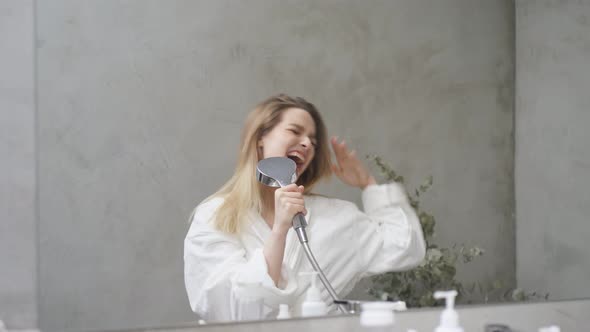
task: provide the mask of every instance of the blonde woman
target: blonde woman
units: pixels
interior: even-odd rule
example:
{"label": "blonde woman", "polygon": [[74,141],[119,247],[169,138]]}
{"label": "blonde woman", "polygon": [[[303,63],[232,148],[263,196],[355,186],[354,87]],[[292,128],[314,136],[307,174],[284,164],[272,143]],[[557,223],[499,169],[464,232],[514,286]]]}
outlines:
{"label": "blonde woman", "polygon": [[[298,278],[298,272],[313,271],[291,227],[292,218],[299,212],[303,213],[308,221],[307,232],[311,248],[326,276],[339,296],[344,297],[361,278],[389,271],[406,270],[419,264],[425,255],[425,244],[420,224],[401,186],[395,183],[379,185],[353,152],[335,137],[328,140],[325,125],[315,106],[304,99],[281,94],[269,98],[258,105],[248,116],[244,127],[235,174],[224,186],[196,207],[184,245],[185,284],[191,308],[205,320],[215,321],[237,319],[231,310],[233,301],[239,301],[240,295],[254,289],[264,300],[265,315],[271,317],[276,314],[280,303],[289,304],[296,316],[310,284],[310,278]],[[254,174],[259,160],[276,156],[289,157],[297,163],[297,183],[281,188],[267,187],[257,182]],[[321,179],[329,177],[332,172],[343,182],[362,191],[363,212],[350,202],[311,194],[311,189]],[[320,285],[324,302],[331,304],[329,293]],[[330,144],[336,160],[331,163]]]}

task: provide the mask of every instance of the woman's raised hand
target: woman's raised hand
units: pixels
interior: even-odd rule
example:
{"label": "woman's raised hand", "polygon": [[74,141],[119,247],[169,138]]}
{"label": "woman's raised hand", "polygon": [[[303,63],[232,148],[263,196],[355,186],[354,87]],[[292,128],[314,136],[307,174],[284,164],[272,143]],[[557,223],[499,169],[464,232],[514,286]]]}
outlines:
{"label": "woman's raised hand", "polygon": [[349,150],[344,141],[338,142],[338,137],[331,137],[331,144],[336,158],[336,162],[332,164],[332,170],[340,180],[349,185],[363,189],[369,185],[378,183],[368,170],[358,158],[354,150]]}

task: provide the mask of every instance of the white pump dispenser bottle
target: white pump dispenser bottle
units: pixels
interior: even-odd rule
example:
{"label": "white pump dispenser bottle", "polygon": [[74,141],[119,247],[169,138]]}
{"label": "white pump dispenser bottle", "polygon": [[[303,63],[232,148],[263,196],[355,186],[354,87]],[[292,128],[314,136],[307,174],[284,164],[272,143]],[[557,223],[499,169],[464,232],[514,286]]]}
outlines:
{"label": "white pump dispenser bottle", "polygon": [[321,294],[317,286],[316,281],[318,276],[318,272],[312,271],[314,272],[300,272],[299,275],[311,275],[311,285],[307,292],[305,301],[302,303],[301,310],[301,314],[303,317],[322,316],[327,314],[327,307],[326,303],[321,300]]}
{"label": "white pump dispenser bottle", "polygon": [[459,320],[458,313],[455,311],[454,306],[455,298],[458,294],[456,290],[449,291],[437,291],[433,294],[435,299],[446,299],[446,307],[443,311],[440,318],[440,322],[439,326],[435,330],[435,332],[463,332],[463,329],[459,325]]}
{"label": "white pump dispenser bottle", "polygon": [[289,311],[289,307],[288,304],[280,304],[279,307],[279,312],[276,318],[279,319],[287,319],[291,318],[291,315]]}

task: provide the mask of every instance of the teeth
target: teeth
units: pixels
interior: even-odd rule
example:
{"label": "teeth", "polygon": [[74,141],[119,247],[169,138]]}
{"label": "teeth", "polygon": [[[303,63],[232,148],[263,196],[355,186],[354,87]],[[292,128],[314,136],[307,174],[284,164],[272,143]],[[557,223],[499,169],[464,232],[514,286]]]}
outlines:
{"label": "teeth", "polygon": [[303,161],[303,160],[299,155],[295,154],[290,154],[292,155],[288,155],[289,158],[293,160],[297,163],[302,163]]}

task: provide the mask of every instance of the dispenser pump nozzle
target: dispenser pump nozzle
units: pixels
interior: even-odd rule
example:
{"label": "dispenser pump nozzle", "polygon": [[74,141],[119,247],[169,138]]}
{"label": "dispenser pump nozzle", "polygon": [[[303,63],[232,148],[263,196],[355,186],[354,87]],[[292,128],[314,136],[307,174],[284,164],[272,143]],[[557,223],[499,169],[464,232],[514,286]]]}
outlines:
{"label": "dispenser pump nozzle", "polygon": [[327,304],[322,301],[321,294],[318,288],[316,283],[317,277],[319,273],[315,271],[311,272],[299,272],[300,275],[311,275],[311,284],[307,292],[306,299],[301,306],[301,313],[303,317],[322,316],[327,314]]}
{"label": "dispenser pump nozzle", "polygon": [[448,291],[436,291],[434,294],[434,298],[437,299],[442,299],[444,298],[446,302],[446,307],[447,311],[449,309],[453,310],[454,306],[455,298],[458,294],[456,290],[452,290]]}
{"label": "dispenser pump nozzle", "polygon": [[435,332],[462,332],[463,330],[459,325],[459,321],[458,314],[454,308],[455,298],[458,294],[456,290],[452,290],[448,291],[436,291],[433,295],[435,299],[446,299],[446,307],[443,311],[440,318],[440,323]]}

